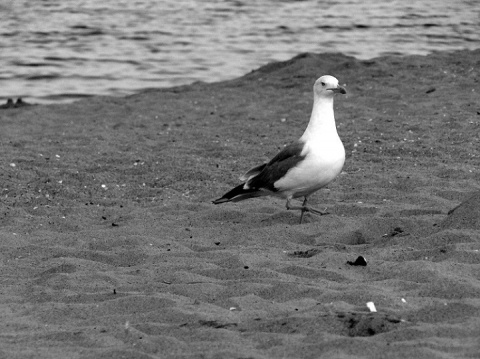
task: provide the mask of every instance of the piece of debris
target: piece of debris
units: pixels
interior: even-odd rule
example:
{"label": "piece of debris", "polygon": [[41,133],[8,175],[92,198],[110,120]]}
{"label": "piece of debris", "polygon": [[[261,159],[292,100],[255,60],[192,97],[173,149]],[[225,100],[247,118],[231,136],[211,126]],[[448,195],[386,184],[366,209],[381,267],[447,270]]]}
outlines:
{"label": "piece of debris", "polygon": [[371,312],[377,312],[376,308],[373,302],[367,302],[366,304],[370,311]]}
{"label": "piece of debris", "polygon": [[287,254],[292,257],[309,258],[314,256],[322,251],[321,249],[320,249],[315,248],[304,251],[295,251],[292,253]]}
{"label": "piece of debris", "polygon": [[383,235],[383,237],[389,237],[400,236],[398,237],[408,236],[409,234],[409,233],[404,231],[401,227],[395,227],[392,231]]}

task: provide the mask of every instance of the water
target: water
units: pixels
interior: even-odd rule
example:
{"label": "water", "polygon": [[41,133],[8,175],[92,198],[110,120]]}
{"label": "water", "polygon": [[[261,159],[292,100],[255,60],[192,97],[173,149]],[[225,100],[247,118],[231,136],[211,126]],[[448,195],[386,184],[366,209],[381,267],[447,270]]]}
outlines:
{"label": "water", "polygon": [[302,52],[340,52],[363,59],[389,54],[427,54],[436,50],[474,49],[480,47],[480,3],[476,0],[384,0],[310,0],[298,1],[276,0],[74,0],[0,0],[0,101],[12,97],[22,97],[28,101],[40,103],[69,101],[90,95],[126,95],[148,88],[167,87],[191,83],[199,80],[209,82],[235,78],[271,61],[286,60]]}

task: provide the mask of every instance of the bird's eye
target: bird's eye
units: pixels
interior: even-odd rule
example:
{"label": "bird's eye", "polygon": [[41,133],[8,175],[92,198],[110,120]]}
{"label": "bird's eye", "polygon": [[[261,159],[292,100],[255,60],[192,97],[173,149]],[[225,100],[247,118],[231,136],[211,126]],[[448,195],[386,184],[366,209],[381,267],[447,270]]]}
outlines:
{"label": "bird's eye", "polygon": [[323,82],[321,82],[321,85],[323,86],[327,85]]}

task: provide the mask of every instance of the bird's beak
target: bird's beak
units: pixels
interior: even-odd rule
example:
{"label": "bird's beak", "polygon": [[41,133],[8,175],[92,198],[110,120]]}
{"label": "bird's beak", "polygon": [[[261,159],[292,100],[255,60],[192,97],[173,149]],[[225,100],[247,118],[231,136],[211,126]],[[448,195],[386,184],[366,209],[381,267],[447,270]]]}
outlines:
{"label": "bird's beak", "polygon": [[346,94],[346,92],[345,88],[341,86],[337,86],[336,88],[331,88],[327,89],[335,93]]}

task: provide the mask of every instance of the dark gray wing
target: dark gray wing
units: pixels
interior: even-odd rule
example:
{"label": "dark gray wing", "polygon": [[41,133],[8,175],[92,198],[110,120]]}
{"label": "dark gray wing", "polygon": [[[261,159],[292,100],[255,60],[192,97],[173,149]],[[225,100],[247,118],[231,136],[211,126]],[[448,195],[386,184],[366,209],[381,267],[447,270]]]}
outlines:
{"label": "dark gray wing", "polygon": [[286,175],[286,173],[306,157],[301,155],[304,147],[304,143],[300,141],[297,141],[285,147],[274,157],[268,162],[259,174],[247,182],[248,187],[252,189],[267,189],[274,192],[279,190],[274,185],[274,183]]}

